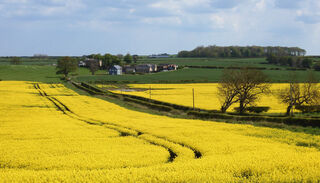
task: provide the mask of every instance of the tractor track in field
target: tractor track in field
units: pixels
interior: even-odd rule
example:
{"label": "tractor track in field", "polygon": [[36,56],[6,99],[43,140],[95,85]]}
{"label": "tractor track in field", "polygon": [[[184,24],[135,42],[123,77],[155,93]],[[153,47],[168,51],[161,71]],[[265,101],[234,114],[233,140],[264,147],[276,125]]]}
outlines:
{"label": "tractor track in field", "polygon": [[194,159],[198,159],[202,157],[202,156],[201,152],[192,147],[182,143],[175,142],[164,137],[157,136],[152,134],[146,133],[127,127],[112,123],[108,122],[101,121],[85,117],[79,115],[70,110],[66,105],[53,96],[49,96],[40,86],[38,83],[34,83],[34,88],[39,92],[40,96],[44,97],[52,103],[53,103],[56,108],[64,114],[74,119],[85,122],[88,124],[101,126],[117,131],[120,135],[118,136],[131,136],[147,142],[147,143],[161,147],[165,149],[169,152],[170,157],[168,159],[166,163],[168,163],[172,162],[179,156],[177,152],[176,152],[171,148],[166,145],[154,142],[154,141],[147,139],[142,137],[142,135],[147,135],[159,140],[162,141],[169,143],[172,145],[176,145],[191,150],[194,154]]}

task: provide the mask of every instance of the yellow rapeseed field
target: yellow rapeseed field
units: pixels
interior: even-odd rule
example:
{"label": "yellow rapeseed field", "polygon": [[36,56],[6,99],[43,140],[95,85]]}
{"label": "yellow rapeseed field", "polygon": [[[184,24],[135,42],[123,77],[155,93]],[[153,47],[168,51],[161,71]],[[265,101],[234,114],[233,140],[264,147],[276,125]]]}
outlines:
{"label": "yellow rapeseed field", "polygon": [[129,110],[112,103],[100,99],[79,95],[59,84],[55,85],[28,82],[0,81],[0,182],[320,182],[320,136],[282,130],[244,125],[171,118]]}
{"label": "yellow rapeseed field", "polygon": [[[134,95],[143,97],[150,98],[150,87],[151,89],[151,98],[157,100],[192,107],[193,105],[193,90],[194,88],[195,103],[195,107],[204,109],[213,110],[220,110],[221,104],[217,95],[217,83],[199,83],[195,84],[128,84],[129,88],[138,89],[137,91],[126,91],[112,90],[112,92],[118,93],[122,92],[124,94]],[[268,95],[262,95],[256,103],[255,105],[260,106],[270,106],[268,113],[286,113],[286,105],[280,103],[275,95],[270,94]],[[275,93],[278,89],[283,88],[288,86],[288,84],[272,84],[270,89]],[[238,104],[235,104],[230,107],[228,111],[233,111],[233,107],[238,107]],[[100,87],[104,87],[111,88],[103,85],[97,85]]]}

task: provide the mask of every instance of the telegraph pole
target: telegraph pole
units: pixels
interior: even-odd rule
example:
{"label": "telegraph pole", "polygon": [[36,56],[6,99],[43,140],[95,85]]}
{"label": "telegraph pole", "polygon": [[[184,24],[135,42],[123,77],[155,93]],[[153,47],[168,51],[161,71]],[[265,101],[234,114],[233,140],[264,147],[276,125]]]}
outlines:
{"label": "telegraph pole", "polygon": [[195,108],[195,101],[194,92],[194,88],[192,89],[193,99],[193,111]]}

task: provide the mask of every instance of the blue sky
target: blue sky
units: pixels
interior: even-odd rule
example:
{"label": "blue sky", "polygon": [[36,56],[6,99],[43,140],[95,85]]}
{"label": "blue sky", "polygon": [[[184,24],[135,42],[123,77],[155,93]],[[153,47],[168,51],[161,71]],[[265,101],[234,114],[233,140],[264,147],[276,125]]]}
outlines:
{"label": "blue sky", "polygon": [[0,0],[0,56],[13,56],[32,55],[38,53],[52,55],[81,55],[95,53],[149,54],[158,53],[176,53],[181,50],[190,50],[198,46],[216,45],[221,46],[237,45],[242,46],[252,45],[273,46],[298,46],[307,50],[307,55],[320,55],[320,0],[314,0],[112,0]]}

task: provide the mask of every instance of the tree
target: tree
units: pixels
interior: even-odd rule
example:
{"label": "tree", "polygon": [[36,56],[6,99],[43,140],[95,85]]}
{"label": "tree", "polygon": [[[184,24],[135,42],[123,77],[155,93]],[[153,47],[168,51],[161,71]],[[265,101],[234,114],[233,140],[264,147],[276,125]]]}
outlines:
{"label": "tree", "polygon": [[129,53],[124,56],[124,61],[128,64],[132,63],[133,58],[132,57]]}
{"label": "tree", "polygon": [[315,64],[314,64],[313,68],[315,69],[313,70],[320,71],[320,63],[319,62]]}
{"label": "tree", "polygon": [[95,61],[90,61],[89,64],[89,69],[93,76],[95,72],[99,70],[99,61],[93,60]]}
{"label": "tree", "polygon": [[295,81],[297,77],[298,76],[294,75],[290,77],[293,78],[288,87],[279,90],[276,94],[278,98],[282,103],[287,104],[287,109],[286,114],[287,116],[292,115],[292,111],[293,107],[300,106],[304,104],[312,105],[317,104],[319,103],[320,97],[318,82],[312,72],[310,72],[307,79],[305,83],[302,84]]}
{"label": "tree", "polygon": [[307,68],[311,68],[312,64],[313,60],[312,62],[312,59],[308,58],[304,58],[302,61],[302,67]]}
{"label": "tree", "polygon": [[133,62],[136,63],[137,63],[138,59],[138,55],[133,55],[132,58],[133,58]]}
{"label": "tree", "polygon": [[10,61],[11,64],[14,65],[20,65],[21,63],[21,61],[19,57],[12,57]]}
{"label": "tree", "polygon": [[63,57],[59,59],[58,60],[56,68],[57,70],[56,74],[64,74],[64,76],[66,79],[68,75],[71,71],[72,72],[76,71],[78,67],[78,63],[74,58],[68,57]]}
{"label": "tree", "polygon": [[233,104],[239,102],[239,109],[240,115],[244,113],[247,106],[254,104],[259,97],[262,93],[269,93],[270,85],[266,83],[267,79],[266,75],[262,71],[258,70],[254,70],[246,68],[236,70],[224,70],[221,81],[218,86],[218,95],[220,100],[222,104],[221,109],[222,112],[226,112],[227,109]]}

